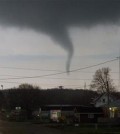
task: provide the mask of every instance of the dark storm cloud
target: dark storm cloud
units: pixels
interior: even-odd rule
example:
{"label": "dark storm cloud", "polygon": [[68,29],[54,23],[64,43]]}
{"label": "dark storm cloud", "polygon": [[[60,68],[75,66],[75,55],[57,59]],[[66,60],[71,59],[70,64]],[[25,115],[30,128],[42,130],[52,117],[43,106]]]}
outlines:
{"label": "dark storm cloud", "polygon": [[44,33],[50,36],[51,38],[59,43],[61,47],[63,47],[68,53],[67,71],[69,71],[70,62],[73,54],[73,47],[72,42],[68,34],[69,34],[68,31],[69,27],[79,26],[85,27],[89,27],[94,26],[98,24],[114,24],[118,25],[119,24],[120,12],[120,1],[114,0],[81,0],[32,0],[1,0],[0,3],[0,24],[6,26],[12,26],[21,28],[25,28],[32,29],[36,31]]}

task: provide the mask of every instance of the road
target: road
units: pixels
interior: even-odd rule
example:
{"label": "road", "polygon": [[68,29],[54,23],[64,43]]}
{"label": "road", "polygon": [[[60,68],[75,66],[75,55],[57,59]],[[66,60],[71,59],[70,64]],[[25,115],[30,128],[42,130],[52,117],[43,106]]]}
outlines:
{"label": "road", "polygon": [[15,122],[17,123],[13,122],[6,122],[0,121],[0,134],[69,134],[66,132],[62,131],[62,130],[49,127],[44,126],[46,125],[36,124],[29,123]]}

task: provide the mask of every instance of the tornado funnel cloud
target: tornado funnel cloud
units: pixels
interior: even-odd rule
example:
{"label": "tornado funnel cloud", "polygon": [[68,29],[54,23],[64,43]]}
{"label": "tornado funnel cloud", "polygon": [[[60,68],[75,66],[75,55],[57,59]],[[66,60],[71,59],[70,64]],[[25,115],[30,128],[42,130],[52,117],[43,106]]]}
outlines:
{"label": "tornado funnel cloud", "polygon": [[70,66],[72,57],[74,52],[73,45],[68,32],[70,27],[77,27],[88,28],[93,27],[97,25],[104,25],[108,24],[113,25],[120,25],[120,1],[118,0],[29,0],[1,0],[0,3],[0,26],[8,27],[14,27],[27,29],[31,29],[37,32],[39,32],[45,34],[49,36],[54,40],[57,41],[56,45],[58,44],[68,53],[68,57],[66,65],[66,71],[69,72],[70,70]]}
{"label": "tornado funnel cloud", "polygon": [[58,31],[58,28],[56,33],[54,30],[54,35],[52,35],[52,39],[58,43],[58,45],[60,45],[68,54],[66,65],[66,70],[68,74],[70,70],[70,68],[71,62],[74,51],[73,44],[69,36],[68,31],[64,28],[63,30],[62,26]]}
{"label": "tornado funnel cloud", "polygon": [[70,43],[66,46],[68,47],[67,52],[68,50],[68,56],[66,64],[66,70],[68,74],[70,71],[70,67],[73,55],[74,51],[73,45],[70,39],[66,41],[69,41],[66,43]]}
{"label": "tornado funnel cloud", "polygon": [[69,75],[70,69],[70,67],[73,54],[73,51],[68,53],[68,57],[66,65],[66,70]]}

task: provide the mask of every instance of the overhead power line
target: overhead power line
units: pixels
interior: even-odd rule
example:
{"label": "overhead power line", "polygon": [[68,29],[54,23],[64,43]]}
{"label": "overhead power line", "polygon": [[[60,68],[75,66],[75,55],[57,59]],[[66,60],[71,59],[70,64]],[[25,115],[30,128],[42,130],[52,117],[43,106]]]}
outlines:
{"label": "overhead power line", "polygon": [[1,83],[10,83],[19,84],[23,84],[19,82],[14,82],[6,81],[2,81],[0,80]]}
{"label": "overhead power line", "polygon": [[25,79],[38,78],[43,77],[52,76],[64,74],[68,73],[72,72],[71,73],[83,70],[91,68],[102,65],[108,63],[118,60],[118,58],[117,58],[110,60],[96,64],[88,66],[81,68],[75,69],[68,72],[66,71],[55,73],[42,75],[34,76],[28,76],[15,78],[11,78],[1,79],[0,80],[4,80],[17,79]]}
{"label": "overhead power line", "polygon": [[[23,75],[21,76],[21,75],[8,75],[8,74],[2,74],[2,75],[0,75],[0,78],[1,76],[5,76],[6,78],[7,76],[12,76],[12,77],[28,77],[28,76]],[[90,73],[94,74],[95,72],[84,71],[82,72],[81,70],[80,73],[85,73],[86,75],[87,73],[89,74]],[[68,78],[52,78],[52,79],[68,79]],[[118,74],[119,72],[109,72],[114,74]],[[76,79],[76,78],[72,78],[72,79]],[[50,77],[51,78],[51,77]],[[79,78],[78,79],[79,79]]]}
{"label": "overhead power line", "polygon": [[18,77],[24,77],[26,76],[14,75],[0,75],[0,78],[2,76],[7,77],[5,76],[9,77],[7,76]]}
{"label": "overhead power line", "polygon": [[[72,78],[74,77],[70,78],[65,78],[59,77],[61,78],[52,77],[48,77],[44,79],[66,79],[70,80],[68,79],[73,80],[80,80],[82,78]],[[0,78],[2,76],[9,77],[7,76],[16,77],[21,77],[19,78],[23,77],[27,77],[29,76],[21,75],[23,76],[19,75],[10,75],[2,74],[1,76],[0,74]],[[82,73],[89,73],[87,74],[91,73],[94,74],[96,72],[90,72],[86,71],[88,72],[79,72]],[[118,74],[120,72],[110,72],[113,73]],[[87,80],[91,80],[89,79],[84,79]],[[82,80],[84,80],[83,78]]]}
{"label": "overhead power line", "polygon": [[34,70],[39,71],[44,71],[57,72],[61,72],[61,70],[55,70],[49,69],[45,69],[31,68],[24,68],[16,67],[12,67],[0,66],[0,68],[4,69],[8,69],[21,70],[25,70],[29,71],[27,70],[36,71]]}

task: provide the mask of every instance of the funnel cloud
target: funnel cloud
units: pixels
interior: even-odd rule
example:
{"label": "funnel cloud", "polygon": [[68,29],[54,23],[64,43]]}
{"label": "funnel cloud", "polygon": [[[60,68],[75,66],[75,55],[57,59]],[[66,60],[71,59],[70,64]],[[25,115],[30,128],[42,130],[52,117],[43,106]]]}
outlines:
{"label": "funnel cloud", "polygon": [[66,50],[68,54],[68,58],[66,66],[67,72],[69,72],[71,59],[73,55],[74,51],[74,50],[71,38],[70,40],[68,29],[72,27],[78,27],[89,28],[100,24],[105,25],[109,24],[112,25],[119,25],[120,23],[120,1],[116,0],[28,0],[1,0],[0,3],[0,25],[4,27],[17,27],[21,29],[31,29],[37,32],[41,32],[44,34],[48,35],[55,41],[64,49]]}

